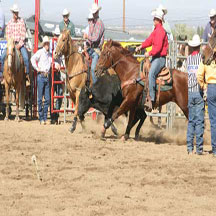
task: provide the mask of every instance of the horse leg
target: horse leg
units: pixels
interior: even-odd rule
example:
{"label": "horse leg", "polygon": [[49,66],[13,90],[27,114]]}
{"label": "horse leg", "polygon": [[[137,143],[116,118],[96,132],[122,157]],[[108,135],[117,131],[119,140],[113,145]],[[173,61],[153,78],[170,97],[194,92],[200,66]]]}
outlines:
{"label": "horse leg", "polygon": [[137,122],[139,119],[136,115],[135,117],[135,113],[136,111],[134,107],[130,110],[130,112],[129,119],[125,134],[124,135],[122,138],[123,141],[127,140],[129,138],[130,132],[132,128]]}
{"label": "horse leg", "polygon": [[115,119],[116,119],[121,115],[127,112],[130,108],[132,103],[129,103],[132,101],[130,101],[126,99],[125,99],[117,110],[113,113],[112,118],[109,118],[104,124],[104,128],[107,129],[111,126]]}
{"label": "horse leg", "polygon": [[[158,117],[158,127],[161,128],[161,124],[162,122],[161,117]],[[159,113],[161,113],[162,107],[163,106],[160,106],[158,107]]]}
{"label": "horse leg", "polygon": [[5,121],[9,120],[9,92],[10,86],[6,83],[8,82],[5,82],[5,86],[6,100],[6,115],[4,120],[7,120]]}
{"label": "horse leg", "polygon": [[18,87],[16,91],[16,116],[15,120],[17,121],[21,120],[19,118],[19,98],[20,88]]}
{"label": "horse leg", "polygon": [[76,97],[75,95],[76,100],[75,105],[75,109],[74,116],[75,114],[73,121],[72,120],[72,125],[70,129],[70,132],[73,133],[75,131],[77,123],[78,110],[79,102],[79,97],[80,91],[77,90],[76,93]]}
{"label": "horse leg", "polygon": [[139,136],[140,130],[147,116],[144,110],[145,109],[137,109],[137,110],[135,114],[135,120],[137,117],[139,121],[140,118],[140,120],[135,132],[135,140],[138,140],[139,138]]}

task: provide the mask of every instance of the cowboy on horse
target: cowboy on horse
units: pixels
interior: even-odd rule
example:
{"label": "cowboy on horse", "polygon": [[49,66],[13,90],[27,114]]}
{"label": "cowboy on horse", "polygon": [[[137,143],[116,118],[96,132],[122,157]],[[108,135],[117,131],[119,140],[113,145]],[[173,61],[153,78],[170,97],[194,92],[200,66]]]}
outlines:
{"label": "cowboy on horse", "polygon": [[162,10],[158,9],[157,9],[152,12],[152,14],[154,17],[154,26],[155,26],[154,30],[151,34],[140,46],[136,48],[136,51],[152,46],[152,50],[149,52],[144,53],[146,58],[147,58],[152,55],[151,66],[149,73],[149,90],[150,98],[146,101],[145,105],[150,112],[152,110],[152,106],[155,102],[155,98],[156,78],[159,73],[161,69],[165,67],[167,51],[168,49],[168,40],[167,35],[162,25],[163,16],[164,14]]}
{"label": "cowboy on horse", "polygon": [[[26,29],[25,24],[23,19],[19,17],[19,9],[17,5],[15,3],[11,9],[10,9],[13,14],[13,18],[8,22],[6,29],[6,35],[7,41],[9,38],[13,38],[14,41],[16,46],[16,49],[20,51],[24,61],[25,69],[26,76],[29,82],[29,63],[28,54],[26,49],[24,45],[24,43],[26,35]],[[4,68],[4,63],[6,56],[7,51],[5,49],[1,57],[1,68]]]}
{"label": "cowboy on horse", "polygon": [[93,17],[92,22],[89,22],[89,30],[87,35],[85,36],[90,47],[89,47],[88,52],[89,56],[92,58],[91,69],[91,73],[93,82],[94,84],[97,80],[97,79],[95,75],[95,71],[96,65],[98,61],[100,53],[100,51],[102,48],[104,41],[104,35],[105,29],[104,25],[102,21],[99,17],[99,12],[101,9],[95,2],[92,6],[91,10],[90,8],[90,13],[92,13]]}

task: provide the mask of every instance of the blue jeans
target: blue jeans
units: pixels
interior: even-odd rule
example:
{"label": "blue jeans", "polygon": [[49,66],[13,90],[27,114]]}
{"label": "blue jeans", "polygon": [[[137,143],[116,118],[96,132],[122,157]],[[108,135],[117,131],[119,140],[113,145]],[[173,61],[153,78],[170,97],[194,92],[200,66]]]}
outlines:
{"label": "blue jeans", "polygon": [[[25,46],[21,47],[20,51],[22,55],[24,62],[24,64],[26,68],[26,74],[29,74],[29,64],[28,53],[25,47],[23,47]],[[2,71],[4,67],[4,62],[6,57],[7,51],[7,49],[5,49],[2,54],[1,59],[1,66],[2,70],[1,68]]]}
{"label": "blue jeans", "polygon": [[151,67],[149,73],[149,93],[152,101],[155,101],[155,94],[156,82],[156,78],[159,73],[161,70],[165,65],[166,61],[165,57],[153,57],[151,63]]}
{"label": "blue jeans", "polygon": [[91,70],[91,72],[93,84],[97,81],[97,77],[95,75],[95,70],[97,62],[98,62],[99,56],[94,50],[95,49],[90,48],[88,51],[89,54],[92,59]]}
{"label": "blue jeans", "polygon": [[194,136],[196,136],[196,150],[197,154],[202,153],[203,151],[203,144],[204,124],[204,101],[200,93],[201,92],[189,92],[188,97],[188,102],[189,116],[188,120],[187,137],[187,150],[188,152],[192,152],[194,148],[193,141],[194,143]]}
{"label": "blue jeans", "polygon": [[[50,93],[49,78],[44,76],[40,74],[38,74],[37,77],[38,95],[38,108],[39,120],[42,121],[46,121],[47,119],[48,108],[50,103]],[[45,99],[44,101],[44,105],[42,107],[42,103],[43,95]]]}
{"label": "blue jeans", "polygon": [[207,98],[208,108],[209,116],[211,127],[211,139],[212,151],[216,156],[216,84],[208,84],[207,91]]}

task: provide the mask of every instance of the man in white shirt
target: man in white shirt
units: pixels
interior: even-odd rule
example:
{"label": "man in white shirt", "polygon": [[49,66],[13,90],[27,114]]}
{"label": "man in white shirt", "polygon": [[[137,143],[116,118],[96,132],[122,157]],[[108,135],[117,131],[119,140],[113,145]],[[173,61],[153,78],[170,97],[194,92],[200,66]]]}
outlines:
{"label": "man in white shirt", "polygon": [[[47,118],[48,109],[50,102],[50,95],[49,76],[52,61],[52,57],[50,53],[49,52],[49,47],[50,41],[49,39],[46,35],[43,39],[43,48],[39,50],[31,57],[31,61],[33,68],[37,71],[38,75],[37,76],[38,96],[38,112],[39,116],[40,124],[46,124]],[[55,63],[55,67],[59,70],[60,69],[60,65]],[[44,102],[44,106],[42,106],[42,101],[44,95],[45,100]]]}

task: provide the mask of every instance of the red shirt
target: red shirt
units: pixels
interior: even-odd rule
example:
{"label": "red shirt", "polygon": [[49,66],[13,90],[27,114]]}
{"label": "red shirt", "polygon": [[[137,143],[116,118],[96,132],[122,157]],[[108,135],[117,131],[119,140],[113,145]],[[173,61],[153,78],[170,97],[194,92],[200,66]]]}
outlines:
{"label": "red shirt", "polygon": [[191,55],[193,56],[198,54],[200,52],[196,50],[192,52]]}
{"label": "red shirt", "polygon": [[153,32],[150,35],[142,44],[142,48],[146,48],[147,47],[152,46],[152,50],[149,53],[150,56],[159,56],[157,57],[165,56],[167,55],[168,45],[168,40],[167,35],[161,23],[160,23],[156,25]]}

